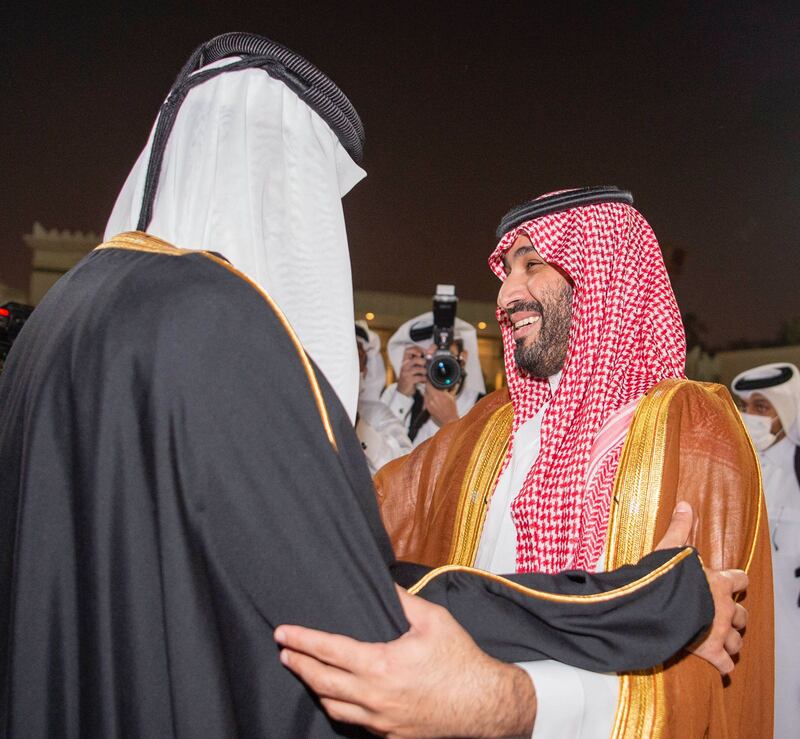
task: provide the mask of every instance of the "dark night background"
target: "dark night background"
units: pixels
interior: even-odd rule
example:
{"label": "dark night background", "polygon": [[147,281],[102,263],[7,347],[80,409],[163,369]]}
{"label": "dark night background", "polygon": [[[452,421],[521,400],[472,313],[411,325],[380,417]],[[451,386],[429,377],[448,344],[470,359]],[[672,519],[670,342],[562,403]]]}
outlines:
{"label": "dark night background", "polygon": [[484,261],[494,245],[494,228],[507,207],[543,191],[590,184],[617,184],[631,189],[662,243],[687,250],[686,262],[674,285],[683,311],[695,313],[708,327],[707,343],[718,346],[739,339],[773,341],[785,320],[800,316],[800,126],[800,14],[795,3],[563,3],[509,2],[351,3],[343,2],[102,5],[102,9],[18,4],[4,16],[2,102],[0,281],[26,290],[31,257],[21,238],[37,219],[48,228],[102,231],[116,195],[147,137],[161,101],[193,47],[221,31],[246,30],[272,37],[308,57],[341,86],[361,114],[367,133],[365,165],[369,175],[345,200],[356,288],[429,294],[437,282],[455,282],[462,298],[493,300],[497,286]]}

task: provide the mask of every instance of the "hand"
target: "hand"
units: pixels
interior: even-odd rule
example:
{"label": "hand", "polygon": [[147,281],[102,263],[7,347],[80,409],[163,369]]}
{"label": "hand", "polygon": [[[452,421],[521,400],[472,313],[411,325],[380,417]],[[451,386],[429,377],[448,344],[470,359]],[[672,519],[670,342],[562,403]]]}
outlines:
{"label": "hand", "polygon": [[671,520],[667,530],[662,538],[654,549],[659,550],[686,546],[692,533],[694,520],[693,511],[690,504],[685,501],[681,501],[676,506],[673,512]]}
{"label": "hand", "polygon": [[426,376],[426,365],[425,356],[423,350],[417,346],[408,346],[404,352],[403,359],[397,381],[397,390],[401,393],[407,396],[413,396],[416,384],[425,382]]}
{"label": "hand", "polygon": [[467,633],[445,609],[410,594],[398,587],[398,593],[410,626],[410,630],[394,641],[387,643],[363,643],[347,637],[294,626],[279,626],[275,632],[276,641],[282,646],[281,661],[318,695],[327,714],[334,720],[363,726],[375,733],[390,737],[491,736],[531,735],[536,710],[535,691],[527,674],[518,667],[501,663],[482,652]]}
{"label": "hand", "polygon": [[[709,662],[723,675],[730,673],[734,668],[733,656],[739,652],[742,644],[742,635],[738,632],[745,627],[747,620],[747,610],[740,604],[735,602],[734,595],[746,589],[748,582],[747,574],[740,570],[713,570],[704,568],[714,603],[715,613],[711,628],[704,636],[687,649]],[[661,549],[684,546],[688,543],[693,527],[694,519],[691,507],[687,502],[683,501],[677,504],[667,531],[655,549]]]}
{"label": "hand", "polygon": [[744,607],[735,601],[734,596],[747,588],[748,580],[747,574],[741,570],[713,570],[705,568],[705,572],[714,602],[715,613],[712,625],[707,634],[689,647],[689,651],[711,663],[724,676],[733,671],[735,666],[732,657],[740,651],[743,640],[740,631],[746,626],[748,613]]}
{"label": "hand", "polygon": [[424,403],[424,407],[429,413],[431,417],[437,425],[441,427],[447,423],[458,420],[459,415],[455,397],[451,391],[438,389],[427,383],[425,388]]}

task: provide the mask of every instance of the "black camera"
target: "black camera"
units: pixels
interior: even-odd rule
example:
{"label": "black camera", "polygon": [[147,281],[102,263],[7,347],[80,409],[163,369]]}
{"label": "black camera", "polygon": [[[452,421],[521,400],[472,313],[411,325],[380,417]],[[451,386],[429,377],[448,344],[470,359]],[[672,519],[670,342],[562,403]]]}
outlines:
{"label": "black camera", "polygon": [[0,335],[12,341],[16,338],[25,323],[30,316],[33,310],[32,306],[27,305],[15,302],[9,302],[0,306]]}
{"label": "black camera", "polygon": [[418,342],[432,337],[436,347],[434,354],[427,361],[427,380],[437,389],[450,389],[456,386],[462,378],[462,368],[457,354],[453,354],[451,347],[456,339],[454,329],[458,299],[453,285],[441,285],[437,285],[436,293],[433,297],[433,326],[410,330],[410,336],[413,341]]}

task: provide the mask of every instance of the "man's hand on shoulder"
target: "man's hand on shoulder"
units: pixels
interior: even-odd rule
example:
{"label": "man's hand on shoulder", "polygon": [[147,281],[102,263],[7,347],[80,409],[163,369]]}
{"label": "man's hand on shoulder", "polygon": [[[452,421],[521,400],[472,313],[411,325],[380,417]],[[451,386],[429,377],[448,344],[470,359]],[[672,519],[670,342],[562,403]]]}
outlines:
{"label": "man's hand on shoulder", "polygon": [[733,671],[735,666],[732,657],[740,651],[743,640],[740,631],[745,628],[747,621],[747,610],[734,598],[748,587],[748,575],[743,570],[713,570],[705,568],[705,572],[714,602],[715,614],[711,629],[694,644],[688,647],[689,651],[711,663],[721,674],[726,675]]}
{"label": "man's hand on shoulder", "polygon": [[529,676],[518,667],[501,663],[482,652],[467,633],[445,609],[397,589],[411,629],[390,643],[363,643],[347,637],[294,626],[279,626],[274,638],[283,647],[280,660],[318,695],[326,712],[334,720],[361,725],[373,732],[389,737],[490,736],[531,736],[536,710],[535,692]]}
{"label": "man's hand on shoulder", "polygon": [[[689,651],[711,663],[721,674],[726,675],[733,671],[735,666],[732,657],[740,651],[743,639],[740,632],[747,624],[747,611],[741,604],[736,602],[736,596],[747,588],[748,582],[747,574],[741,570],[715,570],[704,568],[713,600],[715,615],[710,629],[696,642],[688,647]],[[693,529],[694,518],[691,506],[685,502],[679,502],[675,509],[668,530],[655,549],[661,549],[685,546],[689,540]]]}

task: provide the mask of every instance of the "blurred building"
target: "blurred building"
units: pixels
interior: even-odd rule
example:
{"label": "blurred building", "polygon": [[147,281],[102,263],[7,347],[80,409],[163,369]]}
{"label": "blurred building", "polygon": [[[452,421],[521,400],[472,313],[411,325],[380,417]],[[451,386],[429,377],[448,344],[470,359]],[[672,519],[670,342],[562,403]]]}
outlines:
{"label": "blurred building", "polygon": [[27,302],[27,294],[20,290],[11,287],[1,282],[0,283],[0,305],[10,302],[25,303]]}
{"label": "blurred building", "polygon": [[94,233],[53,229],[46,229],[36,221],[31,232],[23,236],[24,243],[32,250],[32,267],[28,300],[29,304],[36,305],[55,282],[90,251],[103,240]]}

